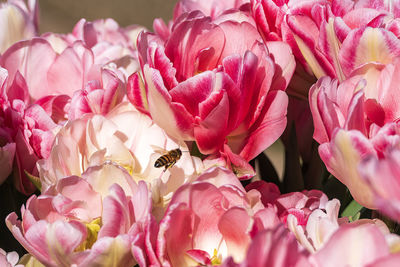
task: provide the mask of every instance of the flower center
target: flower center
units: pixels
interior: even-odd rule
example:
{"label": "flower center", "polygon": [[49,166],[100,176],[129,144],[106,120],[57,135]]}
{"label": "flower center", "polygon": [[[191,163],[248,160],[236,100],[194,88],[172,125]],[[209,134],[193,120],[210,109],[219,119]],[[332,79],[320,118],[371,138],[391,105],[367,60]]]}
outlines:
{"label": "flower center", "polygon": [[216,249],[214,249],[213,256],[210,258],[212,265],[220,265],[222,262],[222,256],[219,254],[218,256],[218,250]]}
{"label": "flower center", "polygon": [[91,223],[86,224],[87,232],[87,236],[86,240],[82,242],[80,246],[76,248],[76,251],[84,251],[91,248],[96,241],[97,241],[98,233],[100,231],[101,225],[101,218],[97,218],[90,222]]}

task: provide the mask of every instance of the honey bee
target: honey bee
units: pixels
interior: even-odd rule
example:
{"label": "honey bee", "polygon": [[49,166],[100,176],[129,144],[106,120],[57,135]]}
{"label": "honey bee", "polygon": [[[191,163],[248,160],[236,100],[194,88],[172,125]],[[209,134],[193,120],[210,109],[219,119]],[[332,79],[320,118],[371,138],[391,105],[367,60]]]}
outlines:
{"label": "honey bee", "polygon": [[180,159],[182,155],[182,151],[178,148],[169,151],[165,154],[159,157],[155,162],[154,167],[158,168],[163,167],[165,167],[164,171],[165,171],[170,168]]}

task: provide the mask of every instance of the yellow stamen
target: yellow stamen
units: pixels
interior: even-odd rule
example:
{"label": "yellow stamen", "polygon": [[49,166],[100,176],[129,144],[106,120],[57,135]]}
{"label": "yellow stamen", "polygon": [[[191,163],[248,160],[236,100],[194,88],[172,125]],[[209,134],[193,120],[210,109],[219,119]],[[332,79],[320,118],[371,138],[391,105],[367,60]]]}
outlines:
{"label": "yellow stamen", "polygon": [[220,255],[218,255],[218,253],[217,249],[214,249],[214,251],[213,255],[210,260],[211,260],[212,265],[220,265],[222,262],[222,256]]}
{"label": "yellow stamen", "polygon": [[83,251],[87,249],[90,249],[97,240],[98,234],[99,230],[100,232],[101,224],[101,218],[97,218],[90,222],[91,223],[86,224],[87,232],[87,236],[86,240],[82,242],[80,246],[75,249],[75,251]]}

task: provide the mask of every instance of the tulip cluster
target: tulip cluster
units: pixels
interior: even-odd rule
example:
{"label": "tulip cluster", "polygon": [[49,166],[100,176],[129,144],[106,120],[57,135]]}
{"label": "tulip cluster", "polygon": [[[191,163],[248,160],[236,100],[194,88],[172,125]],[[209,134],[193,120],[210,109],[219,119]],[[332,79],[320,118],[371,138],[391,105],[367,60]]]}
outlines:
{"label": "tulip cluster", "polygon": [[[400,265],[400,149],[400,49],[400,1],[368,0],[179,0],[170,22],[154,19],[153,30],[137,25],[122,27],[112,19],[88,21],[82,18],[68,34],[39,33],[37,0],[9,0],[0,7],[0,185],[27,198],[20,209],[1,219],[26,254],[20,257],[8,247],[0,248],[0,266],[137,266],[314,267],[340,266],[375,267]],[[284,145],[284,174],[280,174],[265,152],[272,144]]]}

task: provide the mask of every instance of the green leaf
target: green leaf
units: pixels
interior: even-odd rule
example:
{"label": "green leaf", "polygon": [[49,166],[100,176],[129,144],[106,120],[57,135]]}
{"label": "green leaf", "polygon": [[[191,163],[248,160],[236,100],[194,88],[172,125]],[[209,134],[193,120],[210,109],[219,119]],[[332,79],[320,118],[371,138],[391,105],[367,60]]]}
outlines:
{"label": "green leaf", "polygon": [[40,178],[33,175],[29,173],[25,170],[24,171],[26,175],[36,188],[41,191],[41,185]]}
{"label": "green leaf", "polygon": [[364,207],[358,203],[354,200],[352,200],[349,205],[345,208],[341,215],[341,217],[349,217],[351,221],[355,221],[356,220],[360,217],[360,212]]}

